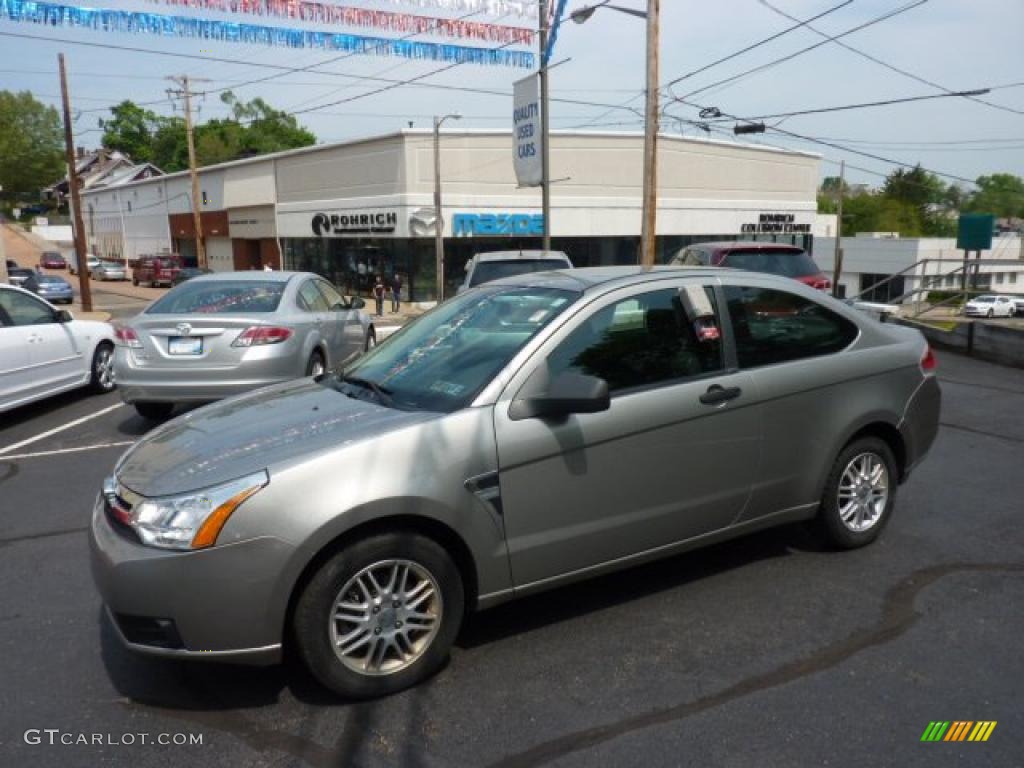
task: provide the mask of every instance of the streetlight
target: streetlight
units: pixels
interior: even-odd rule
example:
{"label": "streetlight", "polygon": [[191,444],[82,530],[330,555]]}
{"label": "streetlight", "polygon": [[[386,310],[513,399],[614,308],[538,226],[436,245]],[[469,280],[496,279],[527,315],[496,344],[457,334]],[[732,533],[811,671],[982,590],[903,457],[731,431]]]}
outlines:
{"label": "streetlight", "polygon": [[647,0],[647,12],[610,4],[610,0],[605,0],[594,5],[585,7],[571,13],[570,18],[577,23],[584,24],[599,8],[606,8],[630,15],[646,19],[646,51],[647,57],[645,121],[641,235],[641,263],[646,269],[654,266],[656,249],[657,155],[659,72],[658,46],[660,7],[660,0]]}
{"label": "streetlight", "polygon": [[434,192],[435,222],[435,257],[437,302],[442,303],[444,296],[444,273],[443,228],[441,192],[440,159],[440,128],[443,122],[448,119],[460,120],[462,115],[456,112],[442,117],[434,116]]}

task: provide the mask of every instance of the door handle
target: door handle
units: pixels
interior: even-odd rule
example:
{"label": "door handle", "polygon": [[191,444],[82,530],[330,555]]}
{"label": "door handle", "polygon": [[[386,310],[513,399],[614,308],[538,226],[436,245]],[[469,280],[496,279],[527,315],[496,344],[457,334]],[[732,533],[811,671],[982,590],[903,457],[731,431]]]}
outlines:
{"label": "door handle", "polygon": [[737,387],[733,387],[725,388],[716,384],[710,386],[704,394],[700,395],[699,399],[701,403],[711,405],[721,404],[740,396],[742,392],[741,388]]}

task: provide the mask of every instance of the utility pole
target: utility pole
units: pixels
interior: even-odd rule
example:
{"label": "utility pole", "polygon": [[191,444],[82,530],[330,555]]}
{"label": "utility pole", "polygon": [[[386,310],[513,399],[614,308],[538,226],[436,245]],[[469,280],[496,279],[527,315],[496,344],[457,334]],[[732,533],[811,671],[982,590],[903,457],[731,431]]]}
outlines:
{"label": "utility pole", "polygon": [[550,153],[548,64],[546,58],[549,31],[548,24],[548,3],[557,0],[539,0],[539,29],[540,67],[539,71],[540,87],[541,113],[542,207],[543,233],[542,248],[546,251],[551,250],[550,195]]}
{"label": "utility pole", "polygon": [[191,78],[187,75],[180,75],[166,78],[179,85],[179,89],[167,89],[168,97],[183,97],[190,174],[191,178],[191,204],[193,216],[197,265],[200,269],[207,268],[207,262],[203,237],[201,217],[199,181],[197,172],[192,118],[191,99],[192,94],[190,84],[197,82],[209,82],[204,78]]}
{"label": "utility pole", "polygon": [[834,268],[832,292],[834,297],[839,297],[839,291],[840,279],[842,272],[843,254],[843,250],[841,246],[842,226],[843,206],[845,186],[845,160],[841,160],[840,169],[837,215],[837,221],[835,237]]}
{"label": "utility pole", "polygon": [[436,288],[437,304],[442,303],[444,296],[444,265],[443,234],[440,165],[440,127],[442,118],[434,116],[434,196],[435,218],[435,252]]}
{"label": "utility pole", "polygon": [[79,278],[80,298],[83,311],[92,312],[91,286],[87,258],[87,253],[80,201],[79,183],[72,129],[70,103],[67,81],[64,54],[58,53],[61,87],[66,157],[72,214],[73,235],[75,252],[75,263]]}
{"label": "utility pole", "polygon": [[657,146],[659,99],[659,30],[660,0],[648,0],[646,15],[646,43],[647,55],[645,132],[643,154],[643,175],[641,241],[641,264],[646,270],[654,266],[656,253],[657,181]]}

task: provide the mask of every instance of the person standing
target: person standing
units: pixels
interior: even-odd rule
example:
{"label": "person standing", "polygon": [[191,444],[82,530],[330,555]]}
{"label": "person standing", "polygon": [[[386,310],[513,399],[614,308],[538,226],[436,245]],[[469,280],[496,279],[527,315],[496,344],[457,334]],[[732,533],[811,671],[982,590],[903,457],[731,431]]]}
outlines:
{"label": "person standing", "polygon": [[378,317],[383,315],[383,307],[385,291],[385,287],[383,283],[380,275],[378,275],[373,289],[373,293],[376,301],[376,313]]}
{"label": "person standing", "polygon": [[392,295],[392,312],[395,313],[400,310],[402,283],[400,274],[395,271],[393,278],[391,287]]}

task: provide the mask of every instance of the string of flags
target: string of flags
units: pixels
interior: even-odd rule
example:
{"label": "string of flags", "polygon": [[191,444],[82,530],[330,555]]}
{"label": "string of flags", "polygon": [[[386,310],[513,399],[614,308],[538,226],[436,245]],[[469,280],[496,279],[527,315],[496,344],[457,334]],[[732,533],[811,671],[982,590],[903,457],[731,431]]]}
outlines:
{"label": "string of flags", "polygon": [[[367,36],[348,33],[323,32],[311,29],[270,26],[177,15],[167,15],[107,9],[99,9],[30,0],[0,0],[0,19],[56,27],[74,27],[106,32],[144,34],[166,37],[190,38],[293,48],[315,48],[369,55],[397,56],[403,58],[486,65],[531,68],[535,66],[535,53],[523,50],[466,46],[454,44]],[[442,4],[447,0],[434,0]]]}

